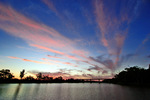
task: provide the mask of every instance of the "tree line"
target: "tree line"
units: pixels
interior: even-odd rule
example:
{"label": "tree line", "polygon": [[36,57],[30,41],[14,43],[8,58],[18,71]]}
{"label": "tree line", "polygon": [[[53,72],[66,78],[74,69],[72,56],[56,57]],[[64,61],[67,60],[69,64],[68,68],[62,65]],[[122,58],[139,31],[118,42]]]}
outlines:
{"label": "tree line", "polygon": [[[124,84],[135,85],[149,85],[150,83],[150,66],[149,64],[149,69],[139,68],[141,67],[135,66],[128,68],[126,68],[114,76],[114,78],[110,79],[105,79],[101,82],[108,83]],[[36,74],[36,78],[35,78],[31,76],[24,77],[25,73],[26,75],[24,68],[21,72],[20,70],[20,79],[18,79],[14,78],[14,76],[10,71],[9,69],[4,69],[0,70],[0,83],[44,83],[61,82],[73,82],[71,83],[80,82],[93,82],[91,81],[92,80],[88,81],[81,79],[74,79],[72,78],[64,80],[63,77],[60,76],[55,78],[43,75],[39,72],[40,73]]]}
{"label": "tree line", "polygon": [[26,75],[24,68],[21,72],[20,70],[20,79],[15,78],[13,74],[11,73],[9,69],[4,69],[0,70],[0,83],[47,83],[58,82],[62,82],[60,83],[65,82],[71,82],[69,83],[74,82],[86,82],[82,79],[74,79],[72,78],[64,80],[62,76],[57,77],[55,78],[44,75],[43,76],[41,72],[40,71],[37,75],[36,73],[36,78],[32,77],[34,76],[30,76],[24,77],[25,73]]}
{"label": "tree line", "polygon": [[107,79],[103,80],[103,82],[108,83],[116,83],[120,84],[135,85],[149,85],[150,83],[150,64],[148,69],[141,68],[137,66],[129,67],[131,68],[126,68],[114,76],[115,77],[111,79]]}

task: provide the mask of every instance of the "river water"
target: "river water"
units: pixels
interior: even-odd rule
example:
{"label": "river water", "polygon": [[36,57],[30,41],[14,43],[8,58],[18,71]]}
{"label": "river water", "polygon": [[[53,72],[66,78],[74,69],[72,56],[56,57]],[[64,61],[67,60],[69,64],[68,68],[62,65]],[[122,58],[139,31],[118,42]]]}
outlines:
{"label": "river water", "polygon": [[112,84],[107,84],[103,83],[101,84],[95,83],[89,84],[91,83],[53,83],[51,84],[0,84],[0,100],[150,100],[150,88],[144,88],[136,87],[124,86]]}

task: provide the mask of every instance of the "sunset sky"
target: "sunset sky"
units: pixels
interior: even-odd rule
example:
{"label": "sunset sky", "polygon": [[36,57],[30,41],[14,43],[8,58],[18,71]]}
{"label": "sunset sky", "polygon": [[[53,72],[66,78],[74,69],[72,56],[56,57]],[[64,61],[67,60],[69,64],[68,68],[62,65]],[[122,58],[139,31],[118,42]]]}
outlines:
{"label": "sunset sky", "polygon": [[52,77],[62,76],[65,78],[98,79],[110,78],[117,73],[122,70],[126,67],[130,67],[135,65],[140,67],[147,68],[150,63],[150,0],[0,0],[0,69],[10,69],[13,74],[18,78],[21,70],[25,69],[26,73],[26,76],[30,75],[34,75],[41,71],[45,75],[54,76]]}

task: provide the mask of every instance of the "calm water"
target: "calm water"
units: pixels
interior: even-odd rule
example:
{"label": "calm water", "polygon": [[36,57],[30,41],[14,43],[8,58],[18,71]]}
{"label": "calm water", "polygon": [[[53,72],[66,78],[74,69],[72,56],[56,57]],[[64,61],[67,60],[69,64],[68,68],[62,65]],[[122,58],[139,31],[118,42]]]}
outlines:
{"label": "calm water", "polygon": [[60,84],[55,83],[51,84],[0,84],[0,100],[150,100],[150,88],[140,88],[125,86],[110,84],[104,84],[92,83],[94,84],[86,83],[64,83]]}

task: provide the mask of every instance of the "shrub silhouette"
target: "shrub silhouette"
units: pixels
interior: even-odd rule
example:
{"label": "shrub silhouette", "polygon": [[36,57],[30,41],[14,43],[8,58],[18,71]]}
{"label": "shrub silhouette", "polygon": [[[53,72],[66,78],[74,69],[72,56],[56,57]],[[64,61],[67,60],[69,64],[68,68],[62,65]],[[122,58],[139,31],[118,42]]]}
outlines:
{"label": "shrub silhouette", "polygon": [[126,68],[124,70],[117,74],[115,76],[113,79],[107,79],[102,82],[116,83],[129,84],[149,84],[150,82],[150,76],[149,78],[150,74],[150,66],[149,69],[147,69],[141,68],[137,66],[132,66],[134,67]]}
{"label": "shrub silhouette", "polygon": [[9,69],[3,69],[1,70],[0,71],[0,79],[12,79],[14,77],[12,73],[11,74]]}

